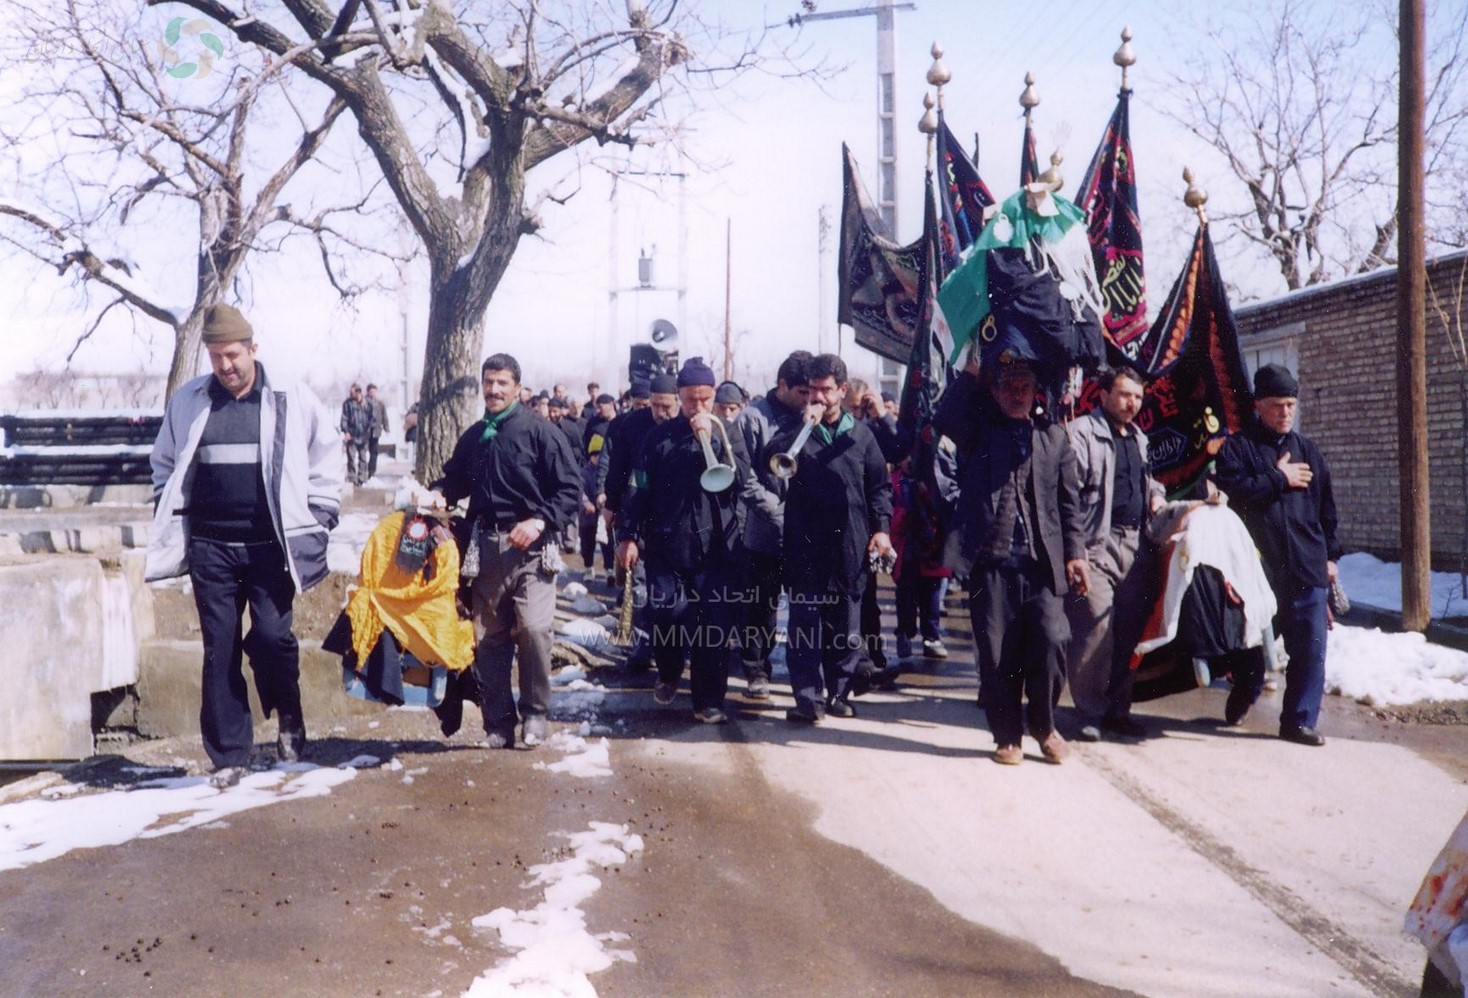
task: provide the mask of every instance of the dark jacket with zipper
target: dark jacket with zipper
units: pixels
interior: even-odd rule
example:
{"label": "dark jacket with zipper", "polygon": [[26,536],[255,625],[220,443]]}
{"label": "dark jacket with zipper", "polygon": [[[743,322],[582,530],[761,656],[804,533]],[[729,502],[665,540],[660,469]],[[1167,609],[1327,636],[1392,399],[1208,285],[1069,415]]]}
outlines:
{"label": "dark jacket with zipper", "polygon": [[[867,548],[872,533],[889,532],[892,512],[892,488],[880,445],[869,428],[858,420],[846,431],[827,441],[819,429],[812,433],[797,456],[797,473],[786,483],[782,555],[784,581],[793,591],[838,593],[860,598],[869,573]],[[799,431],[798,424],[774,435],[760,455],[758,468],[771,492],[779,485],[768,468],[770,456],[788,450]]]}
{"label": "dark jacket with zipper", "polygon": [[461,435],[437,485],[451,505],[468,496],[470,518],[492,529],[506,530],[522,520],[539,517],[547,523],[542,537],[553,537],[559,528],[575,523],[580,504],[581,486],[578,464],[564,435],[555,426],[522,405],[499,424],[497,437],[483,442],[484,421],[476,421]]}

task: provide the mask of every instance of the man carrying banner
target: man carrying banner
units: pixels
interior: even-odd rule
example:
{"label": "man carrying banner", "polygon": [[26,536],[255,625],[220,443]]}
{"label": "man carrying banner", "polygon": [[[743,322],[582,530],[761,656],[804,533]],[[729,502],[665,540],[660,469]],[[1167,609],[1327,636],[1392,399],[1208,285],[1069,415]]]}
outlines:
{"label": "man carrying banner", "polygon": [[[1254,418],[1242,432],[1228,436],[1217,458],[1215,478],[1258,546],[1264,569],[1278,603],[1276,629],[1283,637],[1288,660],[1279,732],[1281,738],[1301,745],[1322,746],[1325,740],[1316,729],[1324,689],[1328,588],[1337,578],[1336,560],[1343,551],[1336,537],[1337,517],[1329,468],[1318,446],[1294,430],[1298,401],[1298,382],[1284,366],[1269,363],[1256,371],[1254,385]],[[1256,675],[1241,685],[1248,698],[1231,696],[1225,720],[1237,725],[1258,694],[1263,677]]]}
{"label": "man carrying banner", "polygon": [[1054,708],[1064,683],[1065,652],[1070,633],[1061,593],[1086,594],[1089,583],[1075,456],[1063,427],[1032,417],[1038,381],[1032,366],[1002,355],[981,374],[974,354],[944,394],[933,417],[935,430],[953,440],[958,448],[961,483],[958,509],[945,544],[944,563],[966,581],[980,683],[979,697],[996,742],[995,762],[1013,766],[1023,762],[1022,736],[1027,727],[1047,761],[1058,764],[1067,756],[1067,744],[1054,727]]}
{"label": "man carrying banner", "polygon": [[1133,422],[1141,406],[1144,389],[1142,375],[1125,366],[1099,374],[1100,406],[1068,424],[1068,435],[1076,458],[1080,488],[1080,509],[1090,570],[1089,591],[1067,598],[1066,607],[1072,633],[1067,660],[1067,680],[1080,721],[1079,738],[1084,741],[1099,741],[1101,729],[1138,738],[1146,732],[1130,715],[1133,672],[1129,666],[1131,653],[1143,629],[1152,601],[1152,557],[1141,534],[1147,517],[1165,501],[1163,490],[1148,471],[1148,438]]}

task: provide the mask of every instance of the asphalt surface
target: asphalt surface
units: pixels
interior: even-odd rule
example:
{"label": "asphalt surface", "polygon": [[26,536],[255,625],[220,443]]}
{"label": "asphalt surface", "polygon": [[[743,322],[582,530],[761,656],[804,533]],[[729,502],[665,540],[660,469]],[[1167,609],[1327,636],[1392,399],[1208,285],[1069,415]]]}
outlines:
{"label": "asphalt surface", "polygon": [[[580,907],[590,934],[625,933],[609,946],[632,955],[586,978],[599,995],[1338,995],[1415,993],[1422,951],[1397,931],[1418,880],[1468,804],[1468,728],[1401,724],[1329,697],[1323,750],[1289,745],[1276,738],[1269,694],[1241,730],[1220,727],[1224,691],[1207,689],[1139,706],[1150,738],[1077,746],[1064,766],[1045,765],[1030,741],[1020,768],[993,765],[959,615],[947,617],[952,659],[918,666],[897,689],[858,700],[859,716],[808,729],[784,721],[785,695],[763,704],[732,695],[733,724],[695,726],[685,695],[665,709],[615,668],[593,677],[613,689],[594,708],[598,735],[608,736],[611,775],[587,778],[544,768],[567,756],[557,745],[511,752],[475,748],[472,730],[444,739],[431,715],[396,710],[315,736],[315,763],[331,767],[368,754],[379,761],[322,796],[282,801],[186,831],[73,853],[0,875],[0,995],[451,995],[515,955],[497,934],[471,921],[496,909],[533,910],[547,893],[529,868],[567,855],[566,835],[608,821],[641,836],[644,848],[596,874],[602,884]],[[137,786],[140,766],[201,767],[198,741],[155,742],[6,787],[4,801],[64,790],[83,795]],[[589,711],[587,694],[557,692],[557,729],[574,730]]]}

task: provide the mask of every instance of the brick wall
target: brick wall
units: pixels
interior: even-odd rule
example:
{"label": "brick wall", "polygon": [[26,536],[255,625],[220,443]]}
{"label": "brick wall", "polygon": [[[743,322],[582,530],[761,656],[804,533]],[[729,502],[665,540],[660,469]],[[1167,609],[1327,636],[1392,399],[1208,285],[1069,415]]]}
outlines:
{"label": "brick wall", "polygon": [[[1331,467],[1341,522],[1340,538],[1348,550],[1365,550],[1392,561],[1400,558],[1396,410],[1396,269],[1392,269],[1290,294],[1280,298],[1239,308],[1235,313],[1242,344],[1293,325],[1298,362],[1304,432],[1320,445]],[[1429,298],[1426,340],[1431,528],[1434,569],[1457,571],[1465,538],[1464,433],[1461,361],[1455,357],[1447,328],[1435,313]],[[1468,253],[1455,253],[1429,262],[1428,277],[1442,303],[1451,309]],[[1468,295],[1457,302],[1458,322],[1468,325]]]}

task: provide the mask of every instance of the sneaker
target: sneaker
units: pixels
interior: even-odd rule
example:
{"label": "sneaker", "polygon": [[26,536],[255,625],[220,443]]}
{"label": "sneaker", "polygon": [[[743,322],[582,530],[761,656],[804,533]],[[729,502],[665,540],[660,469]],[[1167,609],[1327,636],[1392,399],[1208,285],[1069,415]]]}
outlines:
{"label": "sneaker", "polygon": [[1082,726],[1077,733],[1077,740],[1084,742],[1099,742],[1101,739],[1101,732],[1099,727],[1093,723],[1089,723]]}
{"label": "sneaker", "polygon": [[1212,682],[1212,677],[1207,658],[1196,657],[1191,660],[1195,681],[1198,688],[1208,688]]}
{"label": "sneaker", "polygon": [[713,707],[709,707],[694,712],[694,716],[697,721],[704,724],[713,725],[723,724],[727,723],[729,719],[725,711],[719,708]]}
{"label": "sneaker", "polygon": [[829,697],[825,703],[825,711],[828,716],[840,718],[850,718],[856,716],[856,711],[849,701],[840,697]]}
{"label": "sneaker", "polygon": [[942,640],[923,640],[923,653],[925,657],[936,659],[947,659],[949,654]]}
{"label": "sneaker", "polygon": [[1047,762],[1058,765],[1062,763],[1069,754],[1069,748],[1062,736],[1056,731],[1052,730],[1040,743],[1042,755]]}
{"label": "sneaker", "polygon": [[482,741],[476,743],[477,747],[492,750],[513,748],[513,743],[512,738],[500,732],[488,733]]}
{"label": "sneaker", "polygon": [[912,658],[912,637],[900,634],[896,638],[896,646],[897,652],[896,657],[900,660],[908,660]]}
{"label": "sneaker", "polygon": [[666,682],[659,680],[653,688],[653,697],[655,702],[660,705],[668,705],[674,702],[677,691],[677,683],[671,682]]}
{"label": "sneaker", "polygon": [[786,720],[794,723],[819,724],[824,720],[825,712],[822,706],[806,701],[799,701],[796,705],[786,711]]}
{"label": "sneaker", "polygon": [[250,770],[245,766],[227,766],[216,769],[209,777],[209,785],[213,788],[222,790],[238,785],[242,779]]}
{"label": "sneaker", "polygon": [[547,721],[543,715],[531,715],[524,719],[521,742],[527,748],[534,748],[544,743],[547,737]]}
{"label": "sneaker", "polygon": [[747,695],[750,699],[765,700],[770,698],[770,688],[769,679],[760,673],[747,680]]}
{"label": "sneaker", "polygon": [[1023,762],[1023,753],[1020,744],[1009,744],[996,747],[993,757],[995,762],[1002,765],[1017,766]]}

